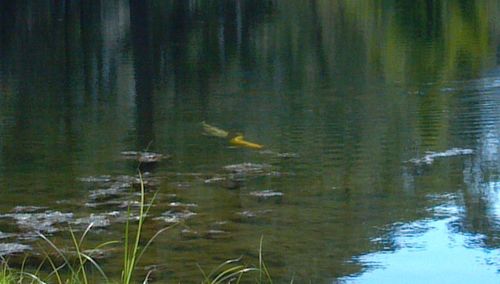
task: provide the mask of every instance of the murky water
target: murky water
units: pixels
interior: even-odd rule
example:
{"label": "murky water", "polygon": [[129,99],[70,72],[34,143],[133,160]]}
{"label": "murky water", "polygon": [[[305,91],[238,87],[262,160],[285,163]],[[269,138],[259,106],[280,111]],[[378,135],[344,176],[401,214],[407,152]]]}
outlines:
{"label": "murky water", "polygon": [[[149,151],[165,155],[156,165],[143,168],[149,195],[159,192],[146,225],[146,238],[165,226],[182,222],[159,237],[140,264],[142,277],[153,264],[158,266],[152,277],[159,283],[197,283],[202,277],[197,265],[208,271],[227,259],[243,256],[246,263],[256,264],[261,235],[265,259],[276,282],[317,283],[382,283],[406,281],[418,283],[492,283],[500,280],[500,65],[500,7],[497,1],[309,1],[116,1],[3,1],[0,6],[0,251],[28,251],[36,247],[37,230],[64,244],[69,226],[80,230],[93,221],[97,228],[89,236],[89,245],[122,237],[126,207],[137,184],[135,159],[123,156],[122,151]],[[243,132],[246,140],[265,145],[263,151],[232,147],[227,139],[203,135],[202,121],[232,132]],[[119,251],[102,260],[105,269],[120,275]]]}

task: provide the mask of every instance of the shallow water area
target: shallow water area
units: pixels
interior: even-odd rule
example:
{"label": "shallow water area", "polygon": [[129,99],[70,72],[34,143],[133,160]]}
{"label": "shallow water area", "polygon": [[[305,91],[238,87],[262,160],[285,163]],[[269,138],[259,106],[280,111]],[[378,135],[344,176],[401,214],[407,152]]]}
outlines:
{"label": "shallow water area", "polygon": [[[69,227],[79,236],[93,223],[85,244],[89,248],[106,241],[121,240],[127,218],[137,225],[141,189],[145,192],[147,204],[155,197],[147,214],[143,235],[146,240],[165,227],[170,227],[157,237],[138,266],[137,281],[142,281],[151,268],[151,283],[197,283],[203,278],[198,266],[207,272],[227,260],[241,257],[244,264],[258,265],[261,237],[264,258],[275,283],[320,283],[399,283],[402,278],[418,283],[494,283],[500,281],[500,54],[500,4],[496,1],[249,1],[160,1],[1,1],[0,14],[0,254],[19,256],[26,253],[39,257],[40,232],[56,243],[70,246]],[[103,269],[114,279],[119,277],[122,266],[120,245],[99,254]],[[233,144],[230,139],[241,136],[249,143]]]}

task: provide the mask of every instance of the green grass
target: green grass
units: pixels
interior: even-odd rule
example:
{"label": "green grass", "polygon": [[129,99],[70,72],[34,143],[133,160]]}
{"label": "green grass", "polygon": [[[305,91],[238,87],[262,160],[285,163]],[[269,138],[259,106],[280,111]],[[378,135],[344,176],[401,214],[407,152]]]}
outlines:
{"label": "green grass", "polygon": [[[44,257],[32,271],[25,268],[26,257],[20,269],[9,268],[8,261],[1,259],[0,266],[0,284],[37,283],[78,284],[101,283],[118,283],[125,284],[136,283],[134,275],[140,260],[148,248],[157,237],[172,226],[161,229],[141,247],[143,226],[147,215],[156,197],[155,193],[150,202],[146,205],[146,195],[142,176],[139,172],[140,182],[140,195],[139,220],[136,228],[132,229],[131,206],[127,210],[127,219],[124,232],[123,253],[123,265],[120,281],[111,281],[99,264],[92,256],[91,251],[101,249],[108,246],[118,244],[118,241],[111,241],[102,243],[91,249],[86,248],[85,239],[92,227],[91,223],[79,237],[70,227],[69,231],[74,251],[69,252],[59,247],[43,234],[39,235],[49,247],[41,249]],[[207,274],[199,267],[202,277],[201,284],[239,283],[245,275],[254,275],[255,283],[273,283],[268,269],[263,260],[262,249],[263,238],[261,238],[259,248],[259,262],[257,268],[241,263],[241,258],[225,261]],[[150,273],[148,273],[141,283],[148,283]],[[99,280],[95,283],[96,277],[92,272],[97,271]],[[43,268],[49,266],[49,271]]]}
{"label": "green grass", "polygon": [[10,268],[9,267],[6,260],[4,259],[1,260],[0,269],[0,284],[6,284],[15,283],[15,281],[18,277],[14,271]]}

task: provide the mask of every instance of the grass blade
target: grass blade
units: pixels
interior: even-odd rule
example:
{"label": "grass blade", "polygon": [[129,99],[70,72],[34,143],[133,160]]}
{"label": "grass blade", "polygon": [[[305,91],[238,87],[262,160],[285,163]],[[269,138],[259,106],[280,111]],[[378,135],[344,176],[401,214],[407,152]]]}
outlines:
{"label": "grass blade", "polygon": [[[74,246],[75,246],[76,254],[78,258],[80,264],[78,269],[74,277],[78,278],[79,273],[81,272],[84,284],[88,284],[87,275],[86,276],[85,265],[85,261],[83,261],[82,257],[81,248],[80,246],[83,239],[88,230],[86,230],[82,235],[82,239],[81,237],[80,242],[78,242],[72,229],[70,227],[70,232]],[[90,229],[91,225],[89,225],[86,229]]]}
{"label": "grass blade", "polygon": [[263,279],[262,278],[262,273],[264,272],[268,282],[272,284],[273,282],[268,269],[264,262],[263,257],[263,236],[261,236],[259,247],[259,283],[262,283]]}
{"label": "grass blade", "polygon": [[[22,275],[26,275],[28,276],[39,283],[40,284],[47,284],[46,282],[42,281],[39,277],[34,274],[26,272],[21,272]],[[21,283],[23,282],[18,282]]]}
{"label": "grass blade", "polygon": [[109,280],[105,273],[95,260],[93,258],[86,254],[82,253],[82,257],[83,257],[88,261],[94,265],[94,266],[100,273],[105,280],[106,283],[109,283]]}
{"label": "grass blade", "polygon": [[81,247],[82,244],[86,236],[92,227],[93,227],[94,223],[92,221],[87,227],[86,229],[80,238],[78,245]]}
{"label": "grass blade", "polygon": [[137,256],[137,261],[139,261],[147,249],[158,236],[165,231],[172,228],[176,226],[178,224],[173,224],[173,225],[163,228],[156,232],[155,235],[153,235],[143,248],[140,253],[138,257]]}
{"label": "grass blade", "polygon": [[[70,270],[72,274],[76,274],[72,266],[65,255],[64,254],[55,244],[42,234],[40,233],[37,234],[44,240],[60,255],[64,261],[64,262],[68,267]],[[46,255],[49,261],[51,261],[51,260],[48,254]]]}

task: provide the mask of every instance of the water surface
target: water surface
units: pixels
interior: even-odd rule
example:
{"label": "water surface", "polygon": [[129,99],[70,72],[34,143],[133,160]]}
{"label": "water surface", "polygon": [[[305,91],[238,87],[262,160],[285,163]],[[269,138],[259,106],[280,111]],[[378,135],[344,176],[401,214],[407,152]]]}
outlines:
{"label": "water surface", "polygon": [[[497,1],[423,1],[403,3],[394,1],[118,1],[71,1],[1,2],[0,9],[0,213],[11,214],[15,206],[41,206],[48,210],[71,213],[74,220],[100,214],[110,220],[90,236],[89,243],[121,238],[123,225],[113,212],[124,212],[119,203],[91,207],[96,191],[107,187],[86,182],[84,178],[108,175],[110,179],[124,181],[122,175],[135,175],[137,163],[122,159],[121,151],[148,150],[172,156],[146,171],[158,181],[158,197],[145,233],[150,236],[185,212],[183,223],[159,237],[140,266],[159,265],[160,269],[153,274],[156,281],[189,283],[201,280],[197,265],[208,271],[225,260],[242,256],[247,263],[257,263],[259,240],[263,236],[264,257],[276,282],[365,282],[400,282],[402,276],[416,283],[495,282],[500,268],[499,137],[500,126],[499,7]],[[263,152],[232,147],[223,139],[202,135],[201,120],[233,132],[243,132],[248,140],[266,145]],[[265,171],[247,176],[237,189],[206,181],[229,175],[223,167],[244,163],[265,167]],[[12,235],[5,242],[19,241],[33,245],[28,229],[9,217],[1,219],[0,232]],[[105,268],[118,274],[120,265],[114,257],[102,260]],[[56,239],[67,238],[64,232],[46,232]],[[266,190],[279,194],[266,198],[255,195]],[[67,228],[68,223],[54,223],[55,228]]]}

